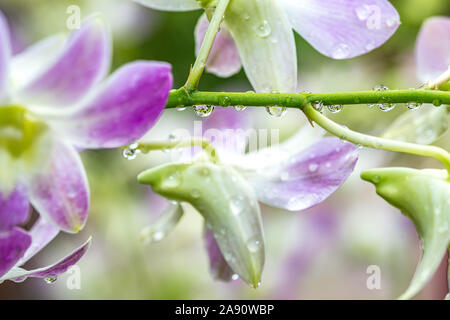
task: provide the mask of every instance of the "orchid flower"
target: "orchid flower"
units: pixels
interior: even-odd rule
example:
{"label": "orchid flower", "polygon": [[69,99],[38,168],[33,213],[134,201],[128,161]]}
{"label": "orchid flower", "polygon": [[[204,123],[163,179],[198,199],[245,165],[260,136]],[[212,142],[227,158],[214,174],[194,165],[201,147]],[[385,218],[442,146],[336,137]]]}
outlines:
{"label": "orchid flower", "polygon": [[151,185],[153,191],[166,198],[177,202],[151,228],[155,240],[161,240],[182,216],[179,212],[179,202],[188,202],[204,217],[206,225],[205,238],[210,259],[212,273],[217,279],[230,280],[236,275],[255,287],[259,284],[264,262],[264,240],[260,210],[257,201],[291,211],[299,211],[313,206],[321,202],[337,190],[354,169],[358,156],[357,148],[352,144],[336,138],[321,138],[323,132],[306,126],[291,138],[279,145],[244,154],[246,145],[236,132],[248,124],[243,114],[231,108],[220,108],[203,122],[205,130],[213,129],[217,133],[232,131],[226,134],[225,139],[230,141],[224,142],[223,136],[218,139],[209,138],[215,147],[220,160],[214,162],[206,160],[200,155],[182,162],[165,164],[141,173],[137,179],[142,183]]}
{"label": "orchid flower", "polygon": [[[77,150],[120,147],[137,139],[146,133],[158,119],[164,108],[172,84],[171,67],[167,63],[139,61],[123,66],[108,79],[104,80],[108,72],[111,58],[111,46],[109,32],[99,16],[94,16],[86,20],[80,29],[72,33],[68,38],[58,35],[42,40],[18,55],[12,57],[8,27],[5,19],[0,12],[0,240],[0,281],[7,279],[22,279],[27,276],[45,277],[63,272],[80,258],[88,248],[89,241],[79,249],[56,265],[28,273],[19,267],[49,242],[60,230],[72,233],[80,231],[85,225],[89,208],[89,192],[86,174]],[[30,203],[40,215],[40,219],[29,232],[19,227],[28,220]]]}
{"label": "orchid flower", "polygon": [[[226,77],[238,72],[242,63],[248,78],[257,92],[297,92],[297,62],[293,29],[321,53],[334,59],[347,59],[370,52],[384,43],[393,35],[400,23],[399,15],[393,6],[386,0],[232,0],[224,17],[225,25],[218,34],[207,64],[207,70],[219,76]],[[133,0],[152,9],[172,11],[184,11],[200,9],[213,9],[217,4],[217,0]],[[200,19],[196,28],[195,36],[198,50],[204,36],[209,21],[204,14]]]}

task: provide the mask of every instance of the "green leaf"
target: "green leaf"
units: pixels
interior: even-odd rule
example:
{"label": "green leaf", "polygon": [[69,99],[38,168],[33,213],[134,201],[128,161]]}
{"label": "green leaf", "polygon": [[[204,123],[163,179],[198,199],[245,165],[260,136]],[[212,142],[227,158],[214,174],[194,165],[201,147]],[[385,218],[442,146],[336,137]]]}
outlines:
{"label": "green leaf", "polygon": [[200,161],[192,163],[167,164],[145,171],[138,176],[138,181],[152,186],[153,191],[171,200],[190,203],[204,218],[207,226],[213,232],[220,249],[225,259],[232,269],[236,273],[245,281],[256,288],[259,284],[265,259],[264,246],[264,239],[262,225],[261,214],[256,196],[253,190],[241,175],[231,167],[213,164],[205,161]]}
{"label": "green leaf", "polygon": [[399,116],[389,127],[383,135],[384,138],[413,143],[427,145],[433,143],[447,131],[448,127],[448,117],[446,107],[436,107],[429,105],[427,105],[418,110],[410,110]]}
{"label": "green leaf", "polygon": [[418,293],[430,279],[439,266],[450,242],[450,181],[447,171],[430,169],[420,170],[405,168],[382,168],[367,170],[361,174],[361,178],[375,184],[377,194],[383,198],[392,205],[398,208],[413,221],[421,240],[424,253],[409,287],[405,293],[398,298],[403,299],[409,299]]}

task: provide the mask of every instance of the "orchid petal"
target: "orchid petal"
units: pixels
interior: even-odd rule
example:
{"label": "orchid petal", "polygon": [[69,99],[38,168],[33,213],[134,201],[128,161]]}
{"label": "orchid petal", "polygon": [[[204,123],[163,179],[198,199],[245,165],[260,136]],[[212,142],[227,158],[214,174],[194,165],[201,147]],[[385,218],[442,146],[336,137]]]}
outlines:
{"label": "orchid petal", "polygon": [[[207,71],[221,77],[229,77],[239,72],[242,66],[238,50],[234,41],[230,34],[226,28],[222,28],[217,34],[213,45],[210,52],[206,66]],[[196,53],[197,55],[200,49],[209,24],[209,22],[205,13],[198,20],[195,30]]]}
{"label": "orchid petal", "polygon": [[11,192],[7,194],[3,194],[0,191],[0,232],[9,230],[14,227],[25,223],[28,217],[29,213],[29,204],[27,191],[26,187],[22,184],[18,184]]}
{"label": "orchid petal", "polygon": [[109,33],[104,23],[99,16],[94,16],[84,22],[80,30],[75,31],[67,41],[64,46],[61,52],[56,56],[54,61],[35,78],[30,81],[18,94],[18,99],[21,103],[41,107],[55,106],[60,108],[72,105],[77,102],[95,85],[105,77],[109,70],[111,57],[111,46]]}
{"label": "orchid petal", "polygon": [[192,10],[201,9],[201,7],[196,0],[132,0],[140,4],[153,9],[167,11],[188,11]]}
{"label": "orchid petal", "polygon": [[342,185],[352,172],[358,158],[357,148],[352,144],[336,138],[325,138],[305,150],[301,151],[282,161],[277,164],[264,166],[258,170],[250,170],[242,171],[247,181],[253,186],[260,201],[272,206],[293,211],[303,210],[313,206],[323,201],[333,193]]}
{"label": "orchid petal", "polygon": [[78,147],[85,148],[113,148],[129,144],[142,136],[156,123],[163,111],[167,101],[172,84],[171,65],[161,62],[138,61],[124,65],[111,76],[102,87],[97,90],[78,107],[68,112],[54,117],[52,123],[56,130],[60,131],[71,142]]}
{"label": "orchid petal", "polygon": [[16,266],[19,266],[24,264],[40,251],[49,243],[56,237],[59,232],[59,228],[53,224],[40,217],[35,223],[29,233],[32,239],[32,243]]}
{"label": "orchid petal", "polygon": [[138,181],[152,186],[153,191],[171,200],[188,202],[203,216],[207,225],[213,232],[218,245],[225,259],[233,271],[239,275],[241,279],[256,288],[260,280],[265,258],[264,247],[264,239],[260,209],[255,195],[251,187],[239,173],[229,166],[217,165],[203,161],[193,163],[173,164],[167,164],[145,171],[138,176]]}
{"label": "orchid petal", "polygon": [[232,281],[234,273],[226,261],[224,257],[221,252],[213,233],[209,228],[205,227],[204,234],[204,240],[210,264],[210,271],[213,278],[218,280],[227,281]]}
{"label": "orchid petal", "polygon": [[178,201],[174,203],[169,203],[162,214],[156,221],[149,226],[145,228],[141,232],[141,241],[149,243],[150,242],[156,242],[161,240],[165,238],[175,227],[181,219],[184,213],[182,206]]}
{"label": "orchid petal", "polygon": [[50,159],[47,164],[39,171],[32,175],[29,188],[31,202],[38,212],[46,219],[51,222],[62,230],[68,232],[78,232],[83,228],[88,216],[89,204],[89,190],[86,175],[80,157],[73,147],[66,145],[59,141],[54,141],[51,149]]}
{"label": "orchid petal", "polygon": [[335,59],[348,59],[369,52],[385,43],[394,33],[400,24],[400,20],[397,10],[386,0],[348,0],[344,1],[338,0],[281,0],[286,11],[293,28],[320,53]]}
{"label": "orchid petal", "polygon": [[232,0],[228,8],[224,20],[226,25],[237,45],[246,74],[255,90],[259,92],[295,92],[297,88],[297,62],[294,36],[285,13],[278,1],[268,0]]}
{"label": "orchid petal", "polygon": [[450,65],[450,18],[446,17],[433,17],[426,20],[423,24],[418,36],[416,47],[416,53],[417,75],[420,80],[425,81],[433,80],[448,69]]}
{"label": "orchid petal", "polygon": [[74,265],[82,258],[89,248],[91,244],[91,238],[89,238],[84,244],[75,250],[70,254],[58,262],[52,265],[45,267],[29,271],[25,270],[21,268],[14,268],[2,277],[1,276],[0,281],[11,280],[16,282],[20,282],[24,281],[27,277],[44,278],[54,278],[59,275],[66,272],[70,267]]}
{"label": "orchid petal", "polygon": [[8,79],[10,64],[11,51],[10,36],[9,31],[8,24],[6,19],[0,11],[0,103],[4,101],[7,97],[8,91]]}
{"label": "orchid petal", "polygon": [[401,295],[398,299],[409,299],[416,295],[426,284],[431,278],[439,266],[450,244],[450,185],[447,170],[438,170],[432,169],[418,170],[406,168],[380,168],[367,170],[361,174],[361,178],[374,184],[379,195],[392,205],[398,208],[414,222],[421,241],[424,253],[411,282],[406,292]]}
{"label": "orchid petal", "polygon": [[15,228],[11,230],[4,232],[0,232],[0,283],[2,280],[1,276],[8,272],[21,258],[31,243],[31,238],[26,232],[19,228]]}

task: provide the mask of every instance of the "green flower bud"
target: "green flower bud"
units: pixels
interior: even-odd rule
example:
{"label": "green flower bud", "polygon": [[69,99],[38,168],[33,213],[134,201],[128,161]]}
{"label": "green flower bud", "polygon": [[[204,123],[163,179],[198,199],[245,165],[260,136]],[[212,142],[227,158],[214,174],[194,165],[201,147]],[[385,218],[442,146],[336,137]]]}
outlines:
{"label": "green flower bud", "polygon": [[409,299],[418,293],[430,279],[438,267],[450,243],[450,180],[446,170],[417,170],[406,168],[381,168],[368,170],[361,174],[362,179],[372,182],[375,186],[377,193],[392,205],[398,208],[413,221],[421,239],[424,253],[409,287],[399,299]]}
{"label": "green flower bud", "polygon": [[204,217],[207,227],[211,229],[222,253],[226,261],[234,272],[238,274],[244,281],[255,287],[259,285],[265,257],[264,248],[264,240],[260,210],[254,191],[240,174],[235,171],[232,167],[214,164],[204,161],[191,163],[167,164],[145,171],[138,176],[138,181],[152,186],[153,191],[171,200],[188,202]]}

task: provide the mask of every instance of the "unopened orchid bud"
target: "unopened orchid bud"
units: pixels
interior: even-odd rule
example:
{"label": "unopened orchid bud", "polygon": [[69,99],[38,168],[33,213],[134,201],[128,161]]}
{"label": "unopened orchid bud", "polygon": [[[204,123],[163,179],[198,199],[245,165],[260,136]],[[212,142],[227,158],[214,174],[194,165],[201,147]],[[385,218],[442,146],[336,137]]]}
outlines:
{"label": "unopened orchid bud", "polygon": [[450,180],[446,170],[418,170],[406,168],[381,168],[368,170],[361,174],[362,179],[372,182],[376,187],[376,193],[394,206],[398,208],[413,221],[422,242],[424,253],[409,287],[399,299],[409,299],[418,293],[430,279],[439,266],[450,243]]}
{"label": "unopened orchid bud", "polygon": [[171,200],[189,202],[204,217],[207,227],[212,231],[223,256],[233,271],[237,274],[246,282],[254,287],[259,285],[264,262],[264,239],[262,226],[261,215],[256,196],[250,186],[241,175],[230,166],[218,165],[207,162],[201,161],[200,162],[164,165],[145,171],[138,176],[139,182],[151,185],[153,191]]}

